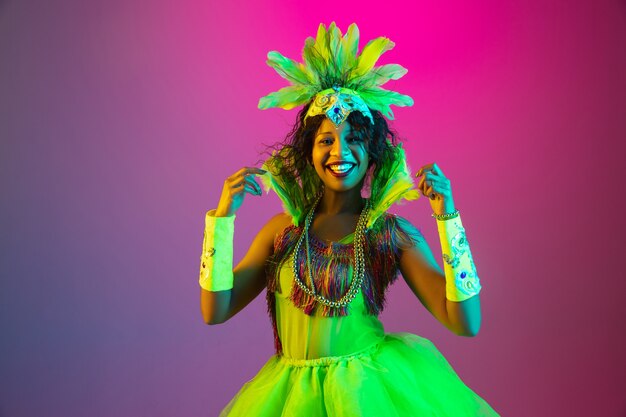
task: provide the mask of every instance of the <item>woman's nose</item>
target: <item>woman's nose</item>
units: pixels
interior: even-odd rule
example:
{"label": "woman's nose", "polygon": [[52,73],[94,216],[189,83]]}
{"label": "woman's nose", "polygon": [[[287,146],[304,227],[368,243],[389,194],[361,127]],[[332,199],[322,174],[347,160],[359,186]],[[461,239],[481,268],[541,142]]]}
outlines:
{"label": "woman's nose", "polygon": [[336,156],[348,155],[350,154],[350,150],[348,145],[344,140],[340,139],[340,140],[335,141],[331,150],[331,155]]}

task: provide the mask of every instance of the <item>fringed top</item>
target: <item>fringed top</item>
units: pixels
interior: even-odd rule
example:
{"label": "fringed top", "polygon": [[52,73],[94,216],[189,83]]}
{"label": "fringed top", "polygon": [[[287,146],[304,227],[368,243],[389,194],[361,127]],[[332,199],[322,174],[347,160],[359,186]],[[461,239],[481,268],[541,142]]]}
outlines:
{"label": "fringed top", "polygon": [[[384,213],[366,233],[365,254],[365,275],[362,290],[368,314],[378,316],[384,308],[386,288],[397,278],[399,268],[399,259],[402,248],[412,246],[423,238],[420,233],[413,233],[401,224],[407,221],[392,214]],[[352,275],[350,271],[354,261],[354,244],[326,243],[310,233],[311,255],[311,265],[317,291],[327,298],[335,300],[340,298],[348,289]],[[276,353],[282,353],[282,348],[277,329],[276,318],[275,291],[281,292],[278,282],[281,265],[289,258],[304,228],[290,225],[277,236],[274,243],[274,252],[267,264],[267,296],[268,312],[272,321],[274,332]],[[288,297],[294,305],[308,315],[316,314],[327,317],[345,316],[349,314],[349,305],[345,307],[332,307],[321,305],[312,297],[308,295],[297,285],[293,285]],[[304,257],[299,259],[298,271],[304,282],[310,282]]]}

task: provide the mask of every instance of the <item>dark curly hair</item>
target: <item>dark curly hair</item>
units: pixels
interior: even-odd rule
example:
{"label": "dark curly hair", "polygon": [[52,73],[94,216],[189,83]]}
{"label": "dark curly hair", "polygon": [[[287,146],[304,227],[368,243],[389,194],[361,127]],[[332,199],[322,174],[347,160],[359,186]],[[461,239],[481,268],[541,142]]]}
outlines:
{"label": "dark curly hair", "polygon": [[[279,176],[295,179],[302,189],[305,196],[305,206],[308,206],[314,202],[322,184],[313,167],[312,160],[312,149],[315,135],[326,116],[320,115],[310,117],[305,120],[310,104],[310,102],[300,110],[297,116],[296,122],[292,129],[286,136],[285,140],[269,146],[267,153],[271,154],[275,162],[275,168]],[[359,111],[354,111],[349,114],[347,119],[353,131],[364,140],[369,158],[368,170],[362,187],[369,191],[372,178],[376,177],[380,161],[390,156],[397,141],[397,133],[390,128],[387,122],[379,111],[370,109],[374,124]]]}

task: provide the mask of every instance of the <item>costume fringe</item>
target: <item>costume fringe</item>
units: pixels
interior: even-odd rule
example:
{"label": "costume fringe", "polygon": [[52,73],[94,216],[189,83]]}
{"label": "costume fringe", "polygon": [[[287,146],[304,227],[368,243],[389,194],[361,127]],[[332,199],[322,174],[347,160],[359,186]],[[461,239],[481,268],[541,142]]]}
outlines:
{"label": "costume fringe", "polygon": [[[362,287],[366,307],[369,314],[378,316],[384,310],[386,289],[397,279],[401,248],[416,244],[423,239],[421,232],[412,232],[401,223],[406,222],[392,214],[385,213],[366,233],[365,252],[365,275]],[[350,284],[351,271],[354,261],[354,244],[326,243],[310,234],[311,262],[317,292],[328,299],[337,300],[347,292]],[[274,252],[266,264],[267,280],[267,305],[273,328],[275,349],[279,355],[282,351],[282,346],[277,329],[275,292],[282,292],[278,281],[281,266],[290,257],[303,229],[290,224],[277,237],[274,244]],[[294,283],[289,298],[295,306],[308,315],[312,315],[316,312],[325,317],[345,316],[349,314],[349,305],[344,307],[332,307],[321,305]],[[310,287],[310,279],[307,269],[304,249],[300,251],[298,269],[300,278]]]}

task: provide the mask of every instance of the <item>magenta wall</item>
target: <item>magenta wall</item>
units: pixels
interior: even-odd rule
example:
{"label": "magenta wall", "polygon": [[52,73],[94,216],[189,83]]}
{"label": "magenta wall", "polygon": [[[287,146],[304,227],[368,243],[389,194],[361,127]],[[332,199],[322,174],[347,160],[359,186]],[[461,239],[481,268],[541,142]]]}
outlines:
{"label": "magenta wall", "polygon": [[[483,325],[478,338],[456,338],[431,317],[401,280],[393,287],[383,319],[389,331],[412,331],[434,341],[465,381],[504,416],[624,416],[626,407],[624,232],[624,142],[626,138],[626,4],[622,1],[582,1],[378,2],[282,2],[275,0],[238,2],[112,0],[107,2],[0,0],[0,416],[213,416],[272,354],[271,330],[261,297],[226,325],[207,327],[201,320],[197,279],[204,212],[217,205],[223,180],[240,167],[256,163],[261,145],[283,138],[296,112],[256,110],[257,99],[285,84],[264,62],[269,49],[297,58],[305,37],[314,34],[318,23],[336,21],[342,29],[357,21],[363,40],[387,35],[398,45],[382,59],[408,67],[408,75],[388,87],[413,96],[416,106],[395,111],[412,167],[436,161],[451,180],[483,284]],[[281,207],[276,196],[250,197],[237,216],[235,254],[242,257],[256,230]],[[423,230],[434,252],[440,246],[425,198],[397,209]]]}

